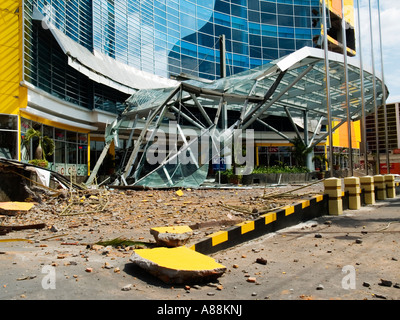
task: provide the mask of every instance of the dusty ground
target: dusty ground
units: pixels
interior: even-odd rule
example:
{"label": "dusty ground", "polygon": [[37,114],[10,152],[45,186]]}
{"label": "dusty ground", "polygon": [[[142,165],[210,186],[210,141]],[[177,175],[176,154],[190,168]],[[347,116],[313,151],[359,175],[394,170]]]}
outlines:
{"label": "dusty ground", "polygon": [[[195,242],[213,232],[248,219],[257,217],[260,213],[275,209],[281,206],[293,203],[303,195],[307,195],[311,193],[321,193],[323,189],[322,183],[318,183],[305,188],[301,185],[289,185],[277,187],[261,188],[209,189],[182,189],[182,194],[174,190],[110,190],[102,189],[70,193],[54,196],[47,194],[41,194],[42,204],[37,204],[28,212],[4,219],[3,224],[8,226],[46,223],[46,228],[39,230],[28,230],[23,234],[27,239],[40,240],[55,237],[67,242],[74,242],[90,244],[120,238],[124,238],[136,241],[149,242],[155,242],[149,231],[152,227],[186,225],[193,226],[194,234],[190,241]],[[289,196],[273,196],[273,195],[294,190]],[[1,238],[15,238],[15,231]]]}
{"label": "dusty ground", "polygon": [[[96,242],[121,237],[146,243],[155,242],[149,231],[151,227],[169,225],[207,223],[213,219],[222,221],[248,218],[248,213],[228,209],[220,204],[234,206],[236,210],[249,211],[254,215],[268,207],[296,202],[296,197],[286,197],[280,200],[262,200],[262,196],[293,190],[300,186],[287,186],[276,188],[201,190],[183,190],[183,195],[177,195],[176,190],[156,191],[109,191],[105,193],[92,192],[92,197],[80,195],[75,209],[67,209],[69,198],[42,196],[44,202],[37,205],[27,213],[4,220],[3,225],[17,225],[42,222],[46,223],[46,229],[14,231],[0,237],[0,300],[51,299],[61,300],[70,299],[129,299],[138,300],[147,299],[168,300],[177,303],[182,300],[298,300],[322,299],[363,300],[400,300],[400,252],[398,235],[400,231],[400,198],[382,202],[353,211],[348,210],[340,217],[324,216],[309,222],[271,234],[229,249],[215,253],[212,257],[227,267],[227,271],[216,284],[184,285],[167,285],[128,261],[134,246],[120,247],[108,247],[92,245]],[[354,270],[354,288],[343,288],[343,281],[349,272],[344,274],[343,270]],[[207,233],[222,229],[222,225],[197,229],[196,237],[203,238]],[[321,183],[295,192],[303,194],[321,192]],[[54,288],[45,280],[54,275]],[[391,286],[383,286],[381,279],[391,281]],[[259,258],[265,259],[267,264],[256,263]],[[155,304],[151,312],[157,312]]]}

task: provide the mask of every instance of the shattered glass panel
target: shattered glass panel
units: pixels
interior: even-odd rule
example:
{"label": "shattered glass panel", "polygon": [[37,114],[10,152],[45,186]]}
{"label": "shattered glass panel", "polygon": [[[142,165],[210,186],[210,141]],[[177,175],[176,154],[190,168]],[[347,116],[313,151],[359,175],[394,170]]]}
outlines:
{"label": "shattered glass panel", "polygon": [[175,86],[170,88],[152,89],[144,89],[140,90],[125,101],[130,105],[130,109],[128,111],[136,110],[140,110],[157,107],[164,103],[165,101],[176,88]]}
{"label": "shattered glass panel", "polygon": [[[206,179],[210,162],[215,158],[228,155],[227,153],[232,150],[224,147],[231,144],[235,125],[229,128],[220,132],[214,130],[214,126],[202,132],[202,134],[192,141],[185,145],[175,154],[157,168],[138,180],[134,185],[138,185],[150,187],[199,187]],[[139,167],[141,169],[144,165],[145,158],[144,156],[142,162]],[[190,148],[200,151],[196,153]],[[182,161],[182,157],[186,157],[186,161]],[[193,147],[197,144],[197,148]]]}

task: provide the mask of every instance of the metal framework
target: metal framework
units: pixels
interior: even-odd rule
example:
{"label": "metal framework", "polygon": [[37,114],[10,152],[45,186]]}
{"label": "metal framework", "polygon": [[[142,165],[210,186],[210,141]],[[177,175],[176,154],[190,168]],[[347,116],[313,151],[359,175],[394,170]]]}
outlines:
{"label": "metal framework", "polygon": [[[292,140],[284,134],[262,120],[271,115],[287,117],[292,124],[297,136],[301,138],[306,147],[312,147],[325,139],[332,132],[320,132],[321,126],[329,124],[325,91],[326,87],[325,58],[324,50],[306,47],[285,57],[251,70],[214,81],[187,80],[169,88],[139,90],[126,101],[127,107],[123,114],[107,128],[105,150],[123,132],[132,138],[134,130],[137,137],[133,149],[127,149],[119,175],[118,183],[125,185],[139,185],[152,187],[199,186],[206,178],[210,162],[233,154],[230,143],[237,140],[256,121],[264,125],[285,139]],[[362,118],[363,105],[367,113],[373,112],[376,98],[383,104],[383,97],[387,97],[388,92],[382,93],[382,81],[369,70],[364,70],[363,91],[361,90],[360,67],[358,59],[348,57],[346,73],[344,71],[343,55],[329,52],[328,60],[330,75],[330,118],[340,123],[332,131],[349,119],[353,121]],[[150,151],[154,154],[155,150],[166,154],[161,161],[149,167],[147,158]],[[182,119],[197,133],[195,137],[188,138],[180,124]],[[317,124],[310,140],[308,125],[311,121]],[[302,120],[304,132],[303,137],[298,129],[298,119]],[[97,173],[95,168],[86,184],[91,184]],[[170,146],[169,150],[161,150],[162,139]],[[173,129],[166,127],[172,120],[174,124]],[[158,133],[168,131],[167,135],[163,136]],[[180,143],[170,144],[178,138]],[[185,162],[181,159],[192,159]],[[344,89],[348,83],[348,90]]]}

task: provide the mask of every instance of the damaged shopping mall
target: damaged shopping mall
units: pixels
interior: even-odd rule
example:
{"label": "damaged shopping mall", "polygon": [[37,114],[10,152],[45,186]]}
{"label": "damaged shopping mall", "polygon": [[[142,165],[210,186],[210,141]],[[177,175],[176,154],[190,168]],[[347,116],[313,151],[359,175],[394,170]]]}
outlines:
{"label": "damaged shopping mall", "polygon": [[[309,170],[313,170],[312,157],[319,146],[325,146],[329,133],[327,129],[328,120],[325,91],[324,53],[321,49],[303,48],[295,53],[258,68],[214,81],[186,80],[170,88],[140,90],[126,100],[127,106],[123,113],[106,129],[106,145],[87,182],[91,184],[111,144],[118,145],[121,136],[130,137],[122,155],[114,184],[137,186],[160,187],[198,187],[204,182],[213,164],[219,164],[222,159],[227,166],[235,166],[237,174],[249,174],[255,166],[259,165],[261,149],[265,142],[264,137],[274,135],[273,141],[280,141],[280,145],[293,143],[295,139],[299,139],[305,148],[312,150],[308,155],[305,163]],[[347,122],[346,96],[343,92],[344,78],[341,74],[343,69],[341,55],[330,52],[330,69],[332,74],[337,74],[331,82],[331,114],[336,132]],[[350,98],[349,109],[352,124],[361,118],[362,105],[361,98],[360,72],[358,60],[350,60],[349,73]],[[381,80],[373,78],[372,73],[366,73],[364,84],[366,92],[364,97],[367,113],[374,109],[373,84]],[[287,130],[277,130],[273,124],[269,124],[269,118],[279,123],[279,119],[285,119]],[[382,102],[382,92],[378,96]]]}

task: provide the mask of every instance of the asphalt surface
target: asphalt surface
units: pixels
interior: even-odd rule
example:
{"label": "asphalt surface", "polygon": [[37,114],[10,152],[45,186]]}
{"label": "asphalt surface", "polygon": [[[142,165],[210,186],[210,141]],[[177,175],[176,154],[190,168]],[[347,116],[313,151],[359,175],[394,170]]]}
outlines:
{"label": "asphalt surface", "polygon": [[[374,206],[366,206],[358,210],[346,210],[342,216],[326,216],[280,231],[214,254],[213,258],[227,267],[227,272],[220,278],[218,283],[179,285],[167,285],[128,261],[132,252],[130,248],[89,247],[85,245],[63,242],[56,238],[32,242],[21,241],[9,242],[0,242],[0,300],[104,300],[163,300],[167,301],[200,300],[358,300],[400,300],[400,197],[377,202]],[[13,238],[23,238],[23,231],[13,232]]]}

